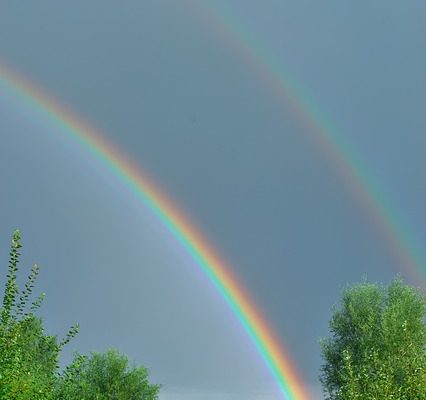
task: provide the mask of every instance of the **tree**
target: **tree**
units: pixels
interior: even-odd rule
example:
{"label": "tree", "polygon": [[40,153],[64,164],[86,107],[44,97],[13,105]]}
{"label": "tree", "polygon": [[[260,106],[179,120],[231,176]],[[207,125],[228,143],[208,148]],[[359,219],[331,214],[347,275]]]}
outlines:
{"label": "tree", "polygon": [[20,234],[18,230],[13,233],[7,279],[2,306],[0,306],[0,400],[157,400],[160,385],[151,385],[148,381],[148,370],[144,367],[129,367],[127,358],[113,349],[104,354],[93,353],[89,356],[77,354],[71,364],[63,372],[59,371],[59,358],[62,348],[78,333],[78,325],[72,327],[61,342],[54,336],[46,335],[42,319],[35,315],[44,298],[43,294],[30,303],[30,299],[39,270],[37,265],[33,266],[23,290],[19,290],[17,283],[17,276],[21,244]]}
{"label": "tree", "polygon": [[62,346],[70,340],[77,332],[78,327],[72,327],[64,341],[59,343],[55,336],[46,335],[41,320],[34,313],[40,306],[44,297],[44,293],[29,305],[29,300],[33,290],[34,284],[39,272],[39,267],[34,265],[21,293],[16,283],[21,244],[19,231],[15,231],[12,237],[10,256],[7,279],[2,306],[0,310],[0,399],[6,398],[12,400],[26,400],[51,399],[55,385],[59,354]]}
{"label": "tree", "polygon": [[60,382],[58,392],[58,398],[65,400],[79,400],[83,399],[92,400],[154,400],[158,399],[159,385],[153,385],[148,382],[148,370],[144,367],[129,367],[129,363],[127,357],[112,349],[104,353],[98,353],[94,352],[89,356],[79,355],[75,355],[72,364],[65,370]]}
{"label": "tree", "polygon": [[424,295],[413,288],[403,284],[401,280],[396,279],[387,287],[366,283],[350,287],[343,292],[341,307],[335,311],[330,322],[331,337],[321,340],[322,354],[325,362],[321,369],[320,379],[328,399],[333,400],[381,399],[386,400],[426,400],[426,299]]}

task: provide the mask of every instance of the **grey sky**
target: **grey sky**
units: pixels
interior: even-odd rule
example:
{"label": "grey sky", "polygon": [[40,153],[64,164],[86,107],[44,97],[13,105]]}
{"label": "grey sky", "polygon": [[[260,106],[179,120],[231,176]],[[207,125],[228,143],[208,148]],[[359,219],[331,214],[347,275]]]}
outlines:
{"label": "grey sky", "polygon": [[[333,163],[317,147],[296,118],[278,103],[256,74],[192,4],[197,1],[40,1],[34,2],[3,2],[0,9],[0,58],[93,125],[147,172],[192,220],[227,261],[293,357],[306,384],[317,388],[320,359],[318,338],[326,335],[330,311],[345,284],[357,282],[364,276],[374,281],[386,282],[400,272],[407,272],[361,205],[347,189]],[[81,322],[81,332],[67,350],[67,359],[73,351],[103,350],[112,345],[151,369],[152,380],[164,384],[161,399],[269,399],[280,398],[272,379],[227,307],[185,253],[142,205],[96,161],[55,131],[55,127],[34,117],[24,104],[14,103],[0,91],[0,180],[3,190],[0,199],[0,253],[5,272],[10,233],[18,226],[23,232],[24,267],[38,261],[42,267],[39,288],[48,294],[42,311],[50,332],[63,334],[72,322]],[[227,12],[277,63],[286,69],[332,123],[373,180],[379,183],[387,199],[420,246],[426,238],[425,132],[426,60],[425,2],[374,1],[216,1],[214,6]]]}

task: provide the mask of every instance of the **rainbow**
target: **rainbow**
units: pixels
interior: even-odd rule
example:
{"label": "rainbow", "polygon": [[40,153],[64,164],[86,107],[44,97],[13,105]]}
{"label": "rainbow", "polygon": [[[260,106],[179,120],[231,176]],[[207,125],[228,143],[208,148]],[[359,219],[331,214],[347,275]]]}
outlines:
{"label": "rainbow", "polygon": [[374,228],[386,241],[391,253],[395,256],[401,266],[414,282],[424,283],[426,279],[426,262],[425,255],[415,236],[404,221],[400,213],[392,206],[389,198],[374,179],[363,163],[359,161],[350,146],[338,132],[336,128],[326,117],[303,89],[267,49],[265,45],[257,40],[231,11],[227,3],[215,0],[198,0],[189,2],[190,6],[196,17],[204,19],[208,28],[212,30],[244,65],[252,70],[257,79],[261,81],[272,96],[297,119],[304,131],[323,153],[341,179],[342,183],[356,199],[369,217]]}
{"label": "rainbow", "polygon": [[29,106],[34,113],[58,127],[58,131],[66,134],[103,164],[120,181],[125,184],[140,201],[151,210],[192,257],[232,310],[270,370],[284,398],[302,400],[309,399],[308,394],[294,364],[284,350],[246,293],[225,263],[196,228],[142,172],[139,167],[133,164],[115,147],[99,133],[63,107],[55,100],[30,82],[0,64],[0,88],[19,102]]}
{"label": "rainbow", "polygon": [[[253,342],[275,379],[285,399],[309,399],[308,392],[298,374],[295,365],[261,317],[259,312],[224,262],[197,230],[160,190],[133,164],[99,133],[80,120],[35,86],[7,68],[0,65],[0,91],[2,87],[13,96],[56,125],[102,163],[140,199],[162,222],[177,240],[192,256],[196,263],[223,297]],[[253,72],[282,106],[289,110],[335,168],[343,183],[359,202],[370,218],[375,228],[386,240],[391,251],[415,281],[423,281],[426,271],[424,258],[414,237],[377,183],[358,160],[350,147],[309,97],[265,48],[252,37],[229,11],[217,1],[198,0],[189,2],[196,15],[205,19],[211,28]]]}

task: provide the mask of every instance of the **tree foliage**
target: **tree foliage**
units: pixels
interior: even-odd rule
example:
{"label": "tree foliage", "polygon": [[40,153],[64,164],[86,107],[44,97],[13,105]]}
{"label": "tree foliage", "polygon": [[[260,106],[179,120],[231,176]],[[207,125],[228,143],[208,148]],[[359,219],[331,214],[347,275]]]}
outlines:
{"label": "tree foliage", "polygon": [[59,398],[66,400],[94,399],[99,400],[126,400],[130,399],[151,400],[157,400],[160,385],[153,385],[148,382],[148,370],[144,367],[129,366],[128,360],[126,356],[120,354],[115,350],[111,349],[104,353],[91,353],[90,356],[75,355],[72,363],[65,371],[60,382],[59,389]]}
{"label": "tree foliage", "polygon": [[[13,400],[50,399],[53,393],[58,362],[61,345],[55,336],[46,335],[43,327],[42,320],[35,315],[35,311],[40,307],[45,294],[40,296],[31,303],[29,302],[39,270],[37,265],[33,266],[23,289],[21,293],[16,282],[21,245],[19,231],[15,231],[12,238],[7,278],[2,307],[0,311],[0,398],[5,398]],[[70,332],[71,336],[77,328],[73,327]]]}
{"label": "tree foliage", "polygon": [[403,284],[398,278],[387,287],[366,283],[351,287],[344,291],[341,302],[341,308],[336,310],[330,322],[331,336],[321,342],[323,358],[325,362],[322,367],[320,379],[328,399],[335,400],[379,399],[388,400],[426,400],[426,300],[425,296],[415,289]]}
{"label": "tree foliage", "polygon": [[17,400],[122,400],[156,400],[160,386],[148,384],[148,370],[142,366],[129,368],[127,358],[112,349],[105,354],[93,353],[89,356],[76,355],[72,363],[63,371],[59,371],[59,359],[62,348],[78,333],[78,325],[71,327],[64,339],[59,342],[56,336],[46,335],[42,319],[35,315],[44,298],[43,294],[31,302],[32,293],[39,270],[38,265],[33,266],[22,291],[18,289],[17,276],[21,244],[20,231],[15,231],[12,238],[7,278],[0,314],[0,399]]}

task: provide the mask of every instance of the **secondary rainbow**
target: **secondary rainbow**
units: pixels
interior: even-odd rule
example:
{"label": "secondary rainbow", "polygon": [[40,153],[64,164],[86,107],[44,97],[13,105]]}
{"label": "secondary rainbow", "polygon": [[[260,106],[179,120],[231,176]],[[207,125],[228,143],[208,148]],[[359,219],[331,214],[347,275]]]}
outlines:
{"label": "secondary rainbow", "polygon": [[250,69],[277,101],[297,119],[307,135],[315,142],[340,176],[342,183],[358,201],[371,220],[377,231],[386,241],[390,250],[397,258],[401,266],[414,282],[422,284],[426,279],[426,261],[423,247],[405,222],[400,212],[391,204],[391,200],[384,192],[363,163],[359,161],[350,145],[344,141],[343,135],[339,135],[336,128],[285,68],[258,38],[246,29],[238,16],[232,12],[228,3],[216,0],[190,0],[188,3],[198,19],[203,18],[209,28],[219,36],[226,47],[232,49],[232,56],[239,58],[246,67]]}
{"label": "secondary rainbow", "polygon": [[68,135],[100,161],[123,183],[153,212],[191,256],[228,304],[250,338],[274,377],[284,398],[290,400],[304,400],[310,398],[296,370],[295,365],[290,359],[248,296],[219,255],[214,251],[199,231],[143,173],[140,168],[131,162],[115,147],[100,134],[63,107],[35,85],[4,66],[0,64],[0,94],[3,89],[19,102],[30,107],[33,112],[57,126],[59,133]]}

